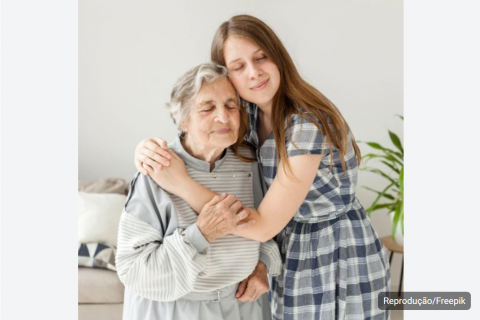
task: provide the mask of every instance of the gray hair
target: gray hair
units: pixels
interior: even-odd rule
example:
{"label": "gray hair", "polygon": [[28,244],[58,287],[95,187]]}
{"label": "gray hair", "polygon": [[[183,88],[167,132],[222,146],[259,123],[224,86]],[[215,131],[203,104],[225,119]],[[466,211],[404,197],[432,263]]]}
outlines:
{"label": "gray hair", "polygon": [[[181,130],[181,126],[188,120],[193,100],[200,90],[205,82],[210,83],[222,78],[228,79],[227,69],[212,62],[203,63],[191,69],[177,80],[171,92],[171,100],[166,105],[174,122],[179,130]],[[237,101],[239,97],[237,93]]]}

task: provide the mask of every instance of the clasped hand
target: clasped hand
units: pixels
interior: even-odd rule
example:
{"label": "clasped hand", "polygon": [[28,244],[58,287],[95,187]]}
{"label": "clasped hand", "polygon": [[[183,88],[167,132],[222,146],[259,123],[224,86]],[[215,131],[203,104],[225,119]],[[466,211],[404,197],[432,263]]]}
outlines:
{"label": "clasped hand", "polygon": [[209,243],[228,234],[243,230],[253,225],[255,222],[254,220],[244,221],[249,216],[249,212],[248,208],[242,206],[241,202],[233,195],[222,194],[216,196],[209,202],[205,205],[200,213],[196,222],[199,230]]}

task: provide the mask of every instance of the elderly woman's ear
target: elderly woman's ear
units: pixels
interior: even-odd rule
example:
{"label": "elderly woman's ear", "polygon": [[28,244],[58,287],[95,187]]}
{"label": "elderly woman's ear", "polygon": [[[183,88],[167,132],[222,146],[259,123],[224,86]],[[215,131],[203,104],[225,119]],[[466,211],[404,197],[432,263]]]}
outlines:
{"label": "elderly woman's ear", "polygon": [[180,128],[182,132],[182,135],[185,135],[187,133],[188,129],[188,127],[186,123],[182,124]]}

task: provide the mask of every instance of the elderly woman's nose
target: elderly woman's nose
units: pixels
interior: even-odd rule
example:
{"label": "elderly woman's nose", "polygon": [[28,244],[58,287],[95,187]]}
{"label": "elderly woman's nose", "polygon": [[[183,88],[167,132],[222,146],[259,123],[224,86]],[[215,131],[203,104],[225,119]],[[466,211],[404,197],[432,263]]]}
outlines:
{"label": "elderly woman's nose", "polygon": [[229,121],[230,117],[228,113],[226,108],[218,108],[217,111],[216,120],[222,123],[226,123]]}

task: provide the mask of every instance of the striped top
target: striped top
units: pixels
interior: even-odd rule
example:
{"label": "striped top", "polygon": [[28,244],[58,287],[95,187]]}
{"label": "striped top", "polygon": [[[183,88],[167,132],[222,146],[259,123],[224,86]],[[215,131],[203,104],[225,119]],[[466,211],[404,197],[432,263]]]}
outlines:
{"label": "striped top", "polygon": [[[254,269],[259,259],[265,262],[271,275],[280,274],[281,260],[278,247],[273,240],[263,243],[233,235],[228,235],[208,243],[196,226],[197,215],[187,203],[178,197],[163,190],[150,178],[137,173],[134,179],[120,222],[116,260],[117,270],[120,279],[130,291],[144,298],[160,301],[174,301],[191,292],[210,292],[240,282],[249,276]],[[194,158],[185,151],[178,138],[168,146],[179,155],[185,163],[188,173],[193,179],[214,192],[235,194],[244,206],[257,207],[263,197],[264,187],[261,182],[257,163],[246,163],[239,160],[231,149],[227,149],[222,158],[216,162],[214,170],[210,173],[210,163]],[[246,148],[241,150],[242,154],[253,157],[253,153]]]}

